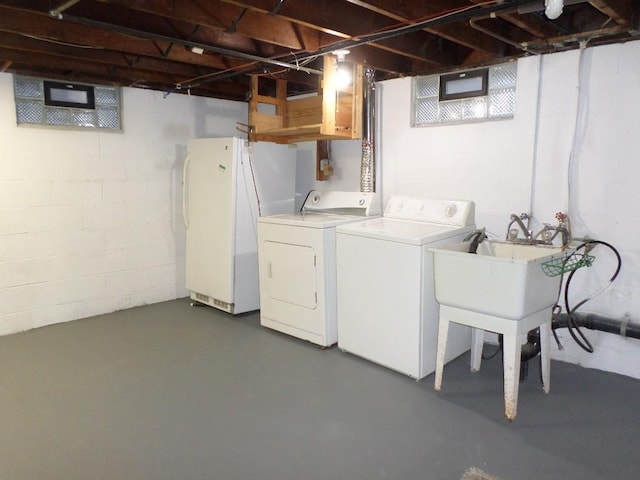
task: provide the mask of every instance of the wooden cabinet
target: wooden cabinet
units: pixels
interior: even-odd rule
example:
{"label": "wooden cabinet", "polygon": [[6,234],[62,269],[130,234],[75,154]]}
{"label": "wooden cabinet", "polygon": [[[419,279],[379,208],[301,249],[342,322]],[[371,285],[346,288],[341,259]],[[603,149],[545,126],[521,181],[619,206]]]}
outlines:
{"label": "wooden cabinet", "polygon": [[277,80],[275,97],[260,95],[258,89],[259,76],[255,75],[251,77],[251,97],[249,101],[249,115],[250,137],[251,141],[269,141],[279,143],[292,143],[300,141],[342,139],[360,139],[362,124],[363,77],[363,66],[344,62],[352,68],[352,84],[341,89],[337,85],[337,59],[332,55],[325,55],[321,90],[316,95],[287,98],[286,80]]}

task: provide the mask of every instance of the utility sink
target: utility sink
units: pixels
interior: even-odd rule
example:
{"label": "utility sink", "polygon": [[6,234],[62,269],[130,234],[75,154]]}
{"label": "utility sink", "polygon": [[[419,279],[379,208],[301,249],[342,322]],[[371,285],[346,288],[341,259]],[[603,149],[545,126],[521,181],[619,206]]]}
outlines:
{"label": "utility sink", "polygon": [[435,294],[437,301],[443,305],[511,320],[518,320],[540,311],[551,307],[556,303],[559,291],[561,276],[549,276],[543,271],[542,264],[549,261],[566,257],[567,251],[559,247],[543,245],[520,244],[511,242],[485,240],[478,246],[477,254],[468,254],[469,242],[463,242],[430,249],[434,256]]}

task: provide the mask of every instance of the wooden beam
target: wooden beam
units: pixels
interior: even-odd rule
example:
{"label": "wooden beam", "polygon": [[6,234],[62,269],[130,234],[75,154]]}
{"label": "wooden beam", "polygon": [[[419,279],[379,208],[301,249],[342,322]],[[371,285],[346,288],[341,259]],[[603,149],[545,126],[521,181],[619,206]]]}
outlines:
{"label": "wooden beam", "polygon": [[[187,1],[168,2],[164,0],[138,0],[134,2],[127,0],[98,0],[99,2],[124,7],[133,11],[142,12],[185,22],[220,31],[226,31],[240,16],[244,8],[236,5],[214,0],[209,0],[205,2]],[[309,47],[318,47],[320,40],[319,32],[305,27],[298,32],[292,22],[281,17],[262,13],[248,9],[236,26],[235,32],[239,37],[249,38],[283,47],[292,50],[303,50]]]}
{"label": "wooden beam", "polygon": [[[336,41],[353,38],[399,26],[397,20],[367,10],[346,2],[337,2],[326,0],[296,0],[285,3],[279,14],[288,20],[333,36]],[[433,65],[443,66],[448,64],[449,60],[443,53],[441,49],[436,47],[426,32],[416,32],[370,44],[372,48],[384,50],[397,55],[403,55],[413,60],[424,61]],[[261,12],[267,12],[273,7],[271,0],[223,0],[228,3]],[[375,57],[370,57],[367,63],[377,68]],[[325,47],[331,43],[324,43]]]}
{"label": "wooden beam", "polygon": [[[21,34],[27,32],[33,36],[53,42],[60,42],[72,45],[76,45],[80,48],[92,47],[96,49],[102,49],[136,55],[142,55],[159,59],[163,58],[174,61],[220,70],[228,68],[219,55],[197,55],[184,48],[172,48],[164,58],[151,41],[80,25],[66,23],[52,18],[47,15],[8,7],[0,5],[0,31]],[[245,64],[232,59],[233,66]]]}
{"label": "wooden beam", "polygon": [[590,0],[589,3],[595,8],[604,14],[608,16],[619,25],[628,25],[633,26],[634,29],[638,29],[637,21],[638,22],[640,14],[640,3],[636,0]]}

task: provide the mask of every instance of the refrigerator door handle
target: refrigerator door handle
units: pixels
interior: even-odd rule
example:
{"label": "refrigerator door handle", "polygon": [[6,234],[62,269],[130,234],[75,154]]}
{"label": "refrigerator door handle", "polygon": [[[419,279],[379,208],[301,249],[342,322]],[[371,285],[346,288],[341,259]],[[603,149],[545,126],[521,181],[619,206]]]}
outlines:
{"label": "refrigerator door handle", "polygon": [[187,201],[187,197],[188,197],[187,193],[188,177],[187,179],[188,171],[188,166],[190,158],[188,153],[185,159],[183,169],[182,194],[182,212],[183,220],[185,227],[189,227],[188,208]]}

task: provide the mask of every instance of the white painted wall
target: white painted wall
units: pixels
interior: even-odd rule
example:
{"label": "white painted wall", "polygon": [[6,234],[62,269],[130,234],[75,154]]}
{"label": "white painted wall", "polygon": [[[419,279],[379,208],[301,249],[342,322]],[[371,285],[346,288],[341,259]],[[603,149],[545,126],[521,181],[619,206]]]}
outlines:
{"label": "white painted wall", "polygon": [[178,95],[163,96],[162,92],[123,88],[123,133],[106,133],[16,126],[12,76],[0,73],[0,247],[0,335],[159,301],[187,296],[184,286],[184,229],[181,216],[182,165],[188,138],[236,135],[235,121],[247,121],[247,104]]}
{"label": "white painted wall", "polygon": [[316,181],[316,142],[302,142],[298,144],[298,154],[296,188],[296,206],[298,210],[302,205],[309,190],[360,191],[361,140],[337,140],[331,142],[331,157],[334,162],[334,173],[325,181]]}

